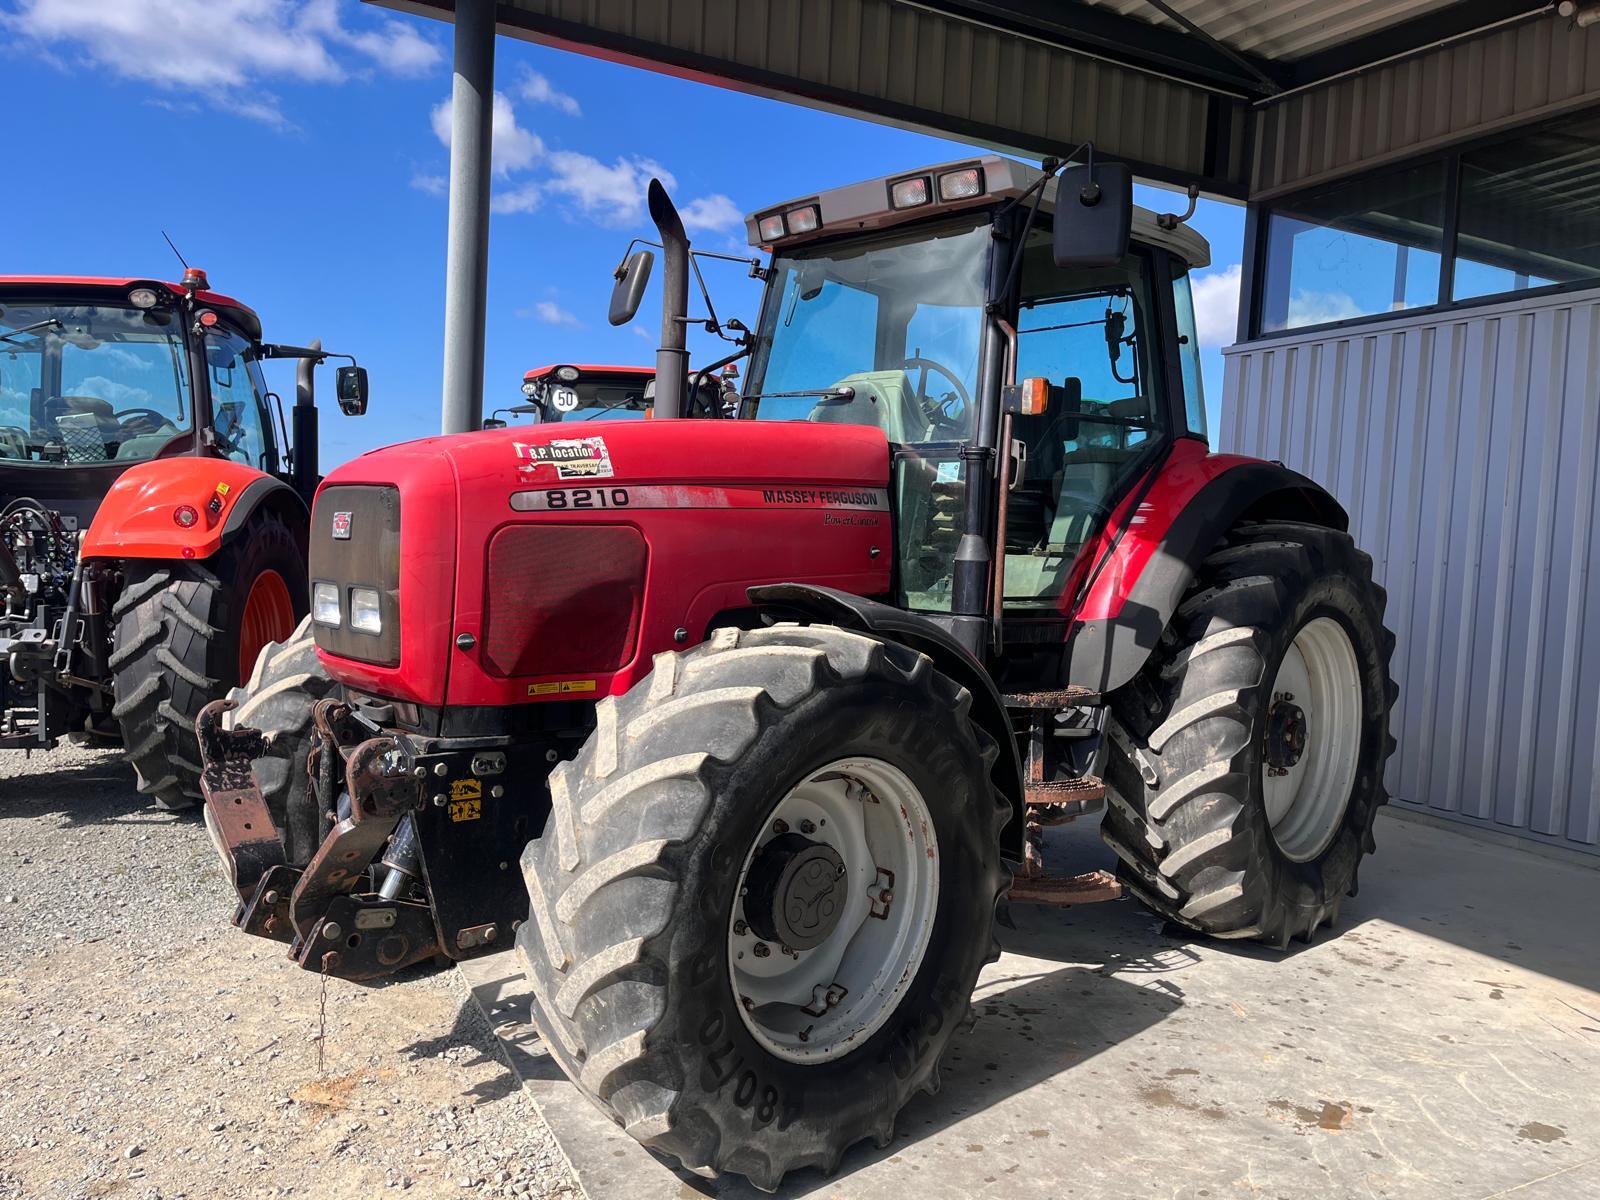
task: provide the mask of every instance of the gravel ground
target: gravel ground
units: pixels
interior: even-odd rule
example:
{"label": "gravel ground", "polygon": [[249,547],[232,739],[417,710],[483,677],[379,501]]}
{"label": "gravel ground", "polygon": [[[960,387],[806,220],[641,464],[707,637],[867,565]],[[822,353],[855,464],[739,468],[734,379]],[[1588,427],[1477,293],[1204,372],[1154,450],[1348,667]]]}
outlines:
{"label": "gravel ground", "polygon": [[295,1196],[331,1200],[379,1195],[582,1197],[569,1167],[453,971],[417,970],[381,987],[327,983],[325,1061],[318,1065],[319,981],[286,961],[278,944],[244,937],[229,925],[232,904],[199,817],[149,809],[117,752],[65,746],[46,755],[0,752],[0,1197],[65,1198],[118,1196],[150,1200]]}

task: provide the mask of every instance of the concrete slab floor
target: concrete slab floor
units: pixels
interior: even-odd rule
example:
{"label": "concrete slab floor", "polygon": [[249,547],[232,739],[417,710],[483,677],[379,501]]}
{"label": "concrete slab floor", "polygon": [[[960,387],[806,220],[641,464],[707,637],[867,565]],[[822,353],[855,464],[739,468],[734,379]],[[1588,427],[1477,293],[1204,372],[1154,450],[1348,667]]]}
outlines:
{"label": "concrete slab floor", "polygon": [[[1383,815],[1358,898],[1347,902],[1337,929],[1286,953],[1175,936],[1131,901],[1060,911],[1015,907],[1002,958],[979,981],[977,1026],[953,1042],[940,1095],[919,1097],[902,1113],[891,1148],[857,1147],[832,1180],[808,1170],[791,1176],[781,1194],[870,1200],[1095,1197],[1377,1197],[1548,1200],[1600,1199],[1600,873]],[[758,1196],[748,1185],[674,1171],[638,1146],[567,1085],[528,1024],[525,987],[511,956],[471,963],[467,978],[592,1200]],[[1110,864],[1092,826],[1056,831],[1049,848],[1052,870]]]}

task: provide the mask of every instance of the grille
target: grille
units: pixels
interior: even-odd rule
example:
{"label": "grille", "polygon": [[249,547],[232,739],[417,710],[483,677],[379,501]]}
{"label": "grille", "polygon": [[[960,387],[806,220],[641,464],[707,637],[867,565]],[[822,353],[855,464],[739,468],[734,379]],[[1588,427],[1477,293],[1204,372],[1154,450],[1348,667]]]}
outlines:
{"label": "grille", "polygon": [[483,659],[486,671],[499,677],[596,674],[618,670],[632,658],[637,640],[647,557],[646,544],[632,528],[588,525],[580,527],[525,525],[505,528],[492,539],[489,551]]}
{"label": "grille", "polygon": [[[386,666],[397,666],[400,659],[399,575],[400,571],[400,494],[395,486],[345,485],[325,488],[316,499],[312,515],[309,566],[310,580],[335,583],[340,592],[343,621],[338,629],[312,622],[317,647],[333,655]],[[349,628],[349,589],[355,586],[375,587],[380,593],[381,632],[375,636]],[[341,530],[347,537],[334,538],[336,516]]]}

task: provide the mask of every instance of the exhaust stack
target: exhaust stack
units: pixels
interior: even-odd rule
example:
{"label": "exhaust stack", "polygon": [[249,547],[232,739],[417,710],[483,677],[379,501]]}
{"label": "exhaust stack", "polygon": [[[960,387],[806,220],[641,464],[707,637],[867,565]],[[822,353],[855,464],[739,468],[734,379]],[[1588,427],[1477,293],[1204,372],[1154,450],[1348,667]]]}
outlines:
{"label": "exhaust stack", "polygon": [[681,219],[666,190],[659,180],[651,179],[647,194],[649,213],[658,230],[663,249],[664,267],[661,341],[657,352],[654,419],[678,418],[683,412],[687,370],[686,327],[689,273],[689,242]]}

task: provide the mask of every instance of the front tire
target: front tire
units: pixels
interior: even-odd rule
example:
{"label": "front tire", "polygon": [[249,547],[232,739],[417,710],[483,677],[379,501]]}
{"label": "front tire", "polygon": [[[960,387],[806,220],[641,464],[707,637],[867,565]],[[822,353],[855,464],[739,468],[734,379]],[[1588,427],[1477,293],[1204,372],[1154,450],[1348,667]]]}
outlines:
{"label": "front tire", "polygon": [[287,863],[298,866],[308,863],[329,829],[308,782],[307,761],[312,743],[312,711],[319,700],[335,695],[338,688],[317,657],[310,617],[305,618],[286,641],[268,643],[259,654],[248,682],[228,693],[237,706],[223,715],[225,728],[253,727],[267,735],[266,753],[251,764],[255,781],[284,842]]}
{"label": "front tire", "polygon": [[1373,820],[1387,799],[1382,772],[1394,745],[1387,722],[1397,692],[1388,670],[1395,639],[1383,626],[1384,591],[1371,580],[1371,562],[1346,533],[1318,526],[1279,522],[1241,525],[1208,556],[1141,674],[1111,697],[1104,838],[1119,857],[1123,882],[1148,908],[1178,924],[1212,936],[1255,939],[1281,948],[1335,918],[1342,896],[1355,894],[1359,859],[1374,850]]}
{"label": "front tire", "polygon": [[254,661],[250,647],[288,638],[305,612],[308,587],[303,554],[296,536],[276,513],[262,512],[253,517],[241,535],[208,561],[134,560],[128,564],[124,586],[111,611],[116,625],[110,659],[114,692],[113,716],[120,724],[126,750],[138,778],[138,789],[163,809],[188,809],[200,800],[195,718],[206,703],[224,696],[247,676]]}
{"label": "front tire", "polygon": [[[967,1011],[978,971],[999,952],[991,931],[996,901],[1010,880],[999,859],[998,834],[1010,810],[989,782],[995,744],[969,720],[970,695],[914,651],[828,626],[783,626],[752,631],[724,629],[690,652],[657,655],[654,672],[625,696],[600,702],[596,730],[576,759],[551,776],[552,812],[545,832],[522,856],[532,904],[516,944],[534,991],[533,1016],[553,1055],[589,1098],[642,1143],[691,1167],[738,1173],[768,1191],[799,1166],[834,1170],[846,1148],[869,1136],[886,1145],[897,1113],[917,1091],[937,1089],[939,1059]],[[931,828],[906,835],[926,869],[920,886],[903,858],[908,939],[922,944],[877,991],[857,972],[849,995],[834,998],[842,1017],[827,1031],[826,987],[809,1055],[791,1004],[740,1002],[750,981],[737,965],[765,933],[771,962],[804,964],[841,946],[840,979],[870,914],[852,928],[848,911],[827,929],[767,928],[787,899],[801,901],[792,916],[800,926],[840,895],[827,889],[773,894],[789,868],[830,860],[845,868],[844,907],[859,899],[843,826],[852,823],[832,804],[882,805],[880,834],[903,816],[891,799],[915,793],[903,813],[924,812]],[[811,815],[836,814],[833,826],[776,817],[802,786],[826,792]],[[780,851],[787,857],[764,876],[751,870]],[[931,907],[923,931],[914,906],[918,895]]]}

